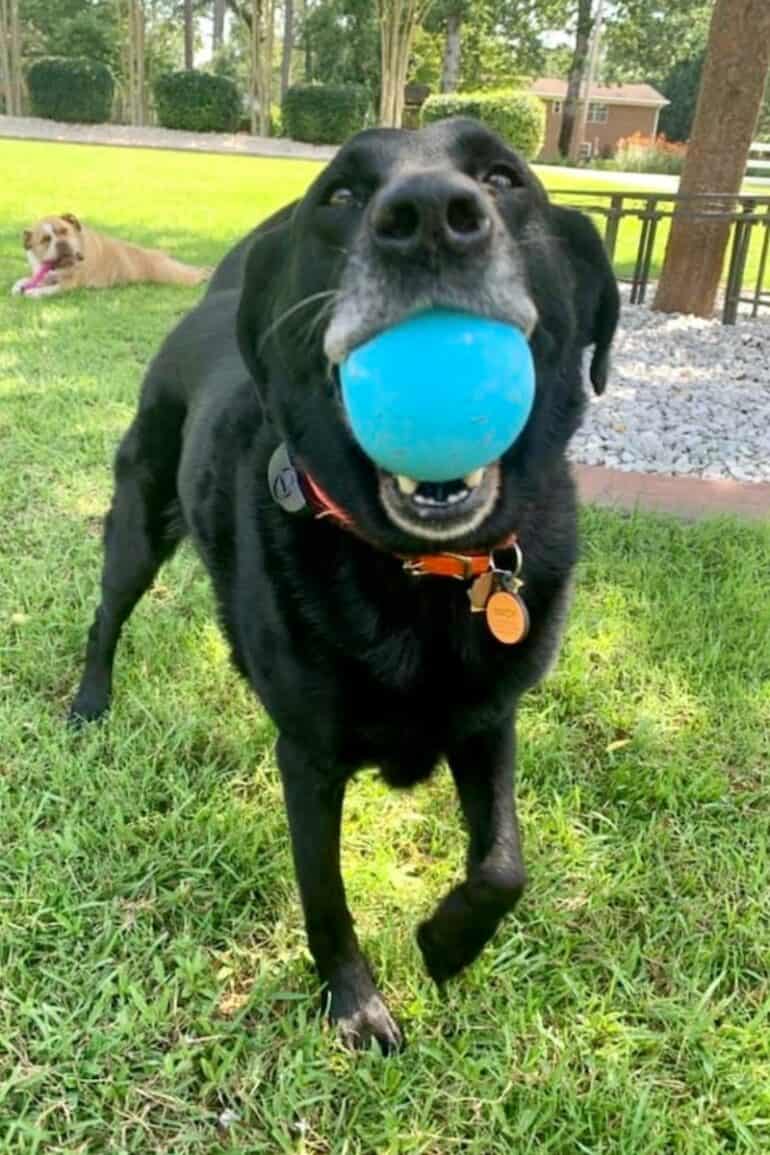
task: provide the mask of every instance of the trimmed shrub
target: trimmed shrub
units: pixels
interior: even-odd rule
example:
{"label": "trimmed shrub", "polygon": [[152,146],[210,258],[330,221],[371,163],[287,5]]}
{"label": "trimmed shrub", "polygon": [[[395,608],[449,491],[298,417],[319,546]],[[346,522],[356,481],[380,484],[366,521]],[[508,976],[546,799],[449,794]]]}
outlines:
{"label": "trimmed shrub", "polygon": [[297,85],[289,88],[285,94],[281,110],[283,134],[295,140],[321,144],[338,144],[367,124],[371,107],[370,93],[364,86],[354,85],[337,86],[325,85]]}
{"label": "trimmed shrub", "polygon": [[631,136],[620,140],[612,164],[613,169],[621,171],[647,173],[664,173],[677,175],[682,172],[687,152],[687,144],[670,141],[663,134],[653,137],[636,133]]}
{"label": "trimmed shrub", "polygon": [[541,151],[545,137],[545,107],[543,102],[531,94],[515,90],[500,90],[489,92],[458,93],[430,96],[422,108],[421,123],[425,125],[448,117],[463,116],[475,118],[500,135],[513,147],[528,159],[533,159]]}
{"label": "trimmed shrub", "polygon": [[110,119],[114,90],[114,79],[108,67],[102,63],[82,58],[47,57],[34,61],[27,73],[27,82],[33,115],[49,119],[74,123],[101,123]]}
{"label": "trimmed shrub", "polygon": [[228,78],[194,70],[162,74],[156,80],[154,86],[155,107],[159,123],[167,128],[201,132],[235,132],[238,128],[241,116],[241,100],[237,87]]}

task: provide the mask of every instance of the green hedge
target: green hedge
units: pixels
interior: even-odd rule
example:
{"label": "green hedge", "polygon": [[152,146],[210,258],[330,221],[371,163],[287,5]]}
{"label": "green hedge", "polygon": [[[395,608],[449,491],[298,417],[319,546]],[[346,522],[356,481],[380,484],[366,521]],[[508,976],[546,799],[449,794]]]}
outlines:
{"label": "green hedge", "polygon": [[242,112],[240,95],[234,83],[227,78],[199,71],[182,71],[160,75],[154,83],[154,92],[156,112],[159,123],[166,128],[203,132],[233,132],[237,130]]}
{"label": "green hedge", "polygon": [[106,65],[83,58],[69,58],[50,57],[37,60],[27,71],[27,82],[33,115],[54,120],[77,123],[97,123],[109,121],[114,91],[114,78]]}
{"label": "green hedge", "polygon": [[493,92],[463,93],[430,96],[423,106],[421,120],[423,125],[452,116],[468,116],[479,120],[502,137],[529,160],[535,158],[542,148],[545,137],[545,123],[546,115],[544,103],[535,96],[516,90],[501,90]]}
{"label": "green hedge", "polygon": [[366,125],[369,116],[371,100],[369,91],[363,86],[297,85],[289,88],[284,97],[282,108],[282,124],[284,135],[295,140],[321,144],[338,144]]}

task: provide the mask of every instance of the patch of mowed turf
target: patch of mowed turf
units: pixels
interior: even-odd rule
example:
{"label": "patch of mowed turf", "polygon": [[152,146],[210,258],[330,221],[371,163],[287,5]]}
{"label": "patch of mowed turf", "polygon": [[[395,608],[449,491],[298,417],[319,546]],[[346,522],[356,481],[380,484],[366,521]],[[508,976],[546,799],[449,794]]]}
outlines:
{"label": "patch of mowed turf", "polygon": [[[531,888],[481,959],[439,999],[421,970],[413,929],[462,869],[463,837],[447,773],[413,793],[395,795],[366,773],[351,788],[346,812],[345,871],[361,937],[410,1043],[402,1056],[347,1055],[322,1025],[294,887],[270,723],[229,666],[206,581],[188,549],[178,554],[127,626],[117,665],[115,711],[105,725],[71,736],[63,726],[99,586],[99,521],[110,496],[110,457],[132,410],[141,373],[164,332],[197,295],[164,287],[78,295],[47,302],[0,301],[0,1147],[12,1155],[89,1153],[411,1155],[746,1153],[770,1149],[770,904],[768,898],[770,694],[770,529],[723,522],[686,527],[670,520],[586,511],[576,600],[561,659],[547,683],[524,702],[520,718],[519,797]],[[172,186],[179,243],[187,259],[214,261],[229,242],[290,193],[296,166],[280,163],[0,144],[5,184],[0,251],[9,282],[16,278],[18,207],[56,171],[57,208],[79,210],[70,197],[59,203],[60,176],[99,197],[101,225],[118,233],[133,221],[154,239],[167,226]],[[202,203],[215,172],[217,220],[210,230]],[[272,189],[247,220],[248,184]],[[124,167],[114,200],[105,184],[113,158]],[[27,157],[24,165],[3,164],[10,148]]]}

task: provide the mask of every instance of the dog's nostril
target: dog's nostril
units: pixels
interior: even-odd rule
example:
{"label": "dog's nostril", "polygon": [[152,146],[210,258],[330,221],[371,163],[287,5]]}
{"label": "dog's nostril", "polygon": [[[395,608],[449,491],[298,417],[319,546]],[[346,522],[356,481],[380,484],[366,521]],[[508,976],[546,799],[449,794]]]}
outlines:
{"label": "dog's nostril", "polygon": [[447,223],[451,232],[459,236],[471,238],[481,234],[489,227],[489,220],[480,204],[472,196],[456,196],[450,200],[447,209]]}
{"label": "dog's nostril", "polygon": [[440,179],[430,174],[409,178],[403,187],[387,191],[375,204],[370,220],[373,239],[383,253],[397,254],[402,257],[411,257],[422,251],[451,253],[457,256],[466,257],[481,249],[492,230],[492,221],[484,202],[467,181]]}
{"label": "dog's nostril", "polygon": [[387,240],[408,240],[412,238],[418,233],[420,225],[420,215],[416,206],[408,201],[402,201],[382,208],[375,221],[375,231],[380,238]]}

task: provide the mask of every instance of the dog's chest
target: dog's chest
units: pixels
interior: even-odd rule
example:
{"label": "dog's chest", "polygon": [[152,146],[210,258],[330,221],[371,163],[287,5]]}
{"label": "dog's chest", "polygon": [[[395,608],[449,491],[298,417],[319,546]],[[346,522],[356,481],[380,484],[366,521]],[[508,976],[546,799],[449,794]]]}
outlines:
{"label": "dog's chest", "polygon": [[412,636],[402,635],[361,655],[359,660],[337,667],[338,697],[345,719],[339,732],[343,762],[377,765],[390,784],[407,786],[427,776],[441,759],[467,734],[490,726],[510,712],[515,694],[511,681],[486,668],[478,656],[448,644],[446,639],[433,639],[427,644]]}
{"label": "dog's chest", "polygon": [[490,633],[483,614],[473,614],[464,584],[446,586],[446,579],[417,579],[422,583],[416,596],[398,610],[380,601],[375,636],[365,642],[360,636],[357,650],[351,647],[344,674],[355,696],[372,702],[372,711],[382,712],[384,703],[389,703],[396,715],[415,709],[423,719],[433,719],[441,725],[449,715],[482,708],[499,696],[508,696],[525,651],[498,644]]}

